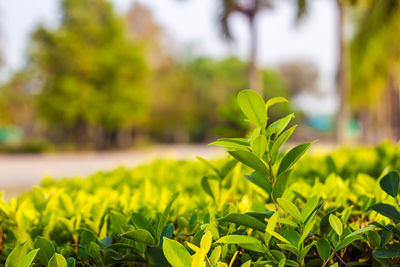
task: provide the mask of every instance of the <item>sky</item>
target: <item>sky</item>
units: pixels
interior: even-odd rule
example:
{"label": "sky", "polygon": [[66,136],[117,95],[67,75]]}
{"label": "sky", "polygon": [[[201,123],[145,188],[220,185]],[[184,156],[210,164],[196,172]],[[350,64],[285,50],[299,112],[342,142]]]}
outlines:
{"label": "sky", "polygon": [[[333,113],[336,107],[336,100],[332,97],[334,84],[333,79],[336,69],[337,61],[336,30],[337,14],[334,0],[323,0],[313,1],[307,17],[299,24],[295,24],[295,15],[294,0],[276,0],[275,10],[262,12],[258,19],[257,24],[259,36],[259,64],[263,66],[273,66],[279,63],[298,60],[307,60],[316,64],[320,71],[320,80],[321,88],[331,96],[323,99],[315,99],[311,96],[305,94],[296,101],[299,106],[305,105],[310,113]],[[236,14],[230,21],[235,39],[235,43],[228,43],[222,39],[216,26],[218,5],[216,0],[112,0],[118,13],[124,14],[134,2],[138,1],[150,8],[155,18],[173,40],[183,47],[189,47],[197,54],[221,58],[228,55],[237,55],[245,59],[248,54],[248,34],[246,22],[242,16]],[[5,62],[2,73],[3,77],[7,77],[14,71],[22,67],[26,61],[27,47],[31,32],[40,24],[50,27],[56,27],[60,18],[59,5],[59,0],[0,0],[0,46]]]}

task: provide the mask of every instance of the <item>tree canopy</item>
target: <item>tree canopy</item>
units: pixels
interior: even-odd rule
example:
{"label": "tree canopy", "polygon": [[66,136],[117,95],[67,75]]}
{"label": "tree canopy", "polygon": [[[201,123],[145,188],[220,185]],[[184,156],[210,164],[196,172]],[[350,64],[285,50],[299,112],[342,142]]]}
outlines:
{"label": "tree canopy", "polygon": [[38,113],[50,125],[60,127],[80,127],[86,129],[90,127],[96,127],[103,131],[115,131],[128,127],[138,125],[146,119],[147,101],[144,79],[147,70],[146,63],[141,46],[126,38],[122,20],[116,16],[110,3],[104,0],[63,0],[62,5],[63,18],[59,28],[53,30],[41,27],[33,35],[30,64],[38,73],[38,78],[42,84],[41,89],[38,95]]}

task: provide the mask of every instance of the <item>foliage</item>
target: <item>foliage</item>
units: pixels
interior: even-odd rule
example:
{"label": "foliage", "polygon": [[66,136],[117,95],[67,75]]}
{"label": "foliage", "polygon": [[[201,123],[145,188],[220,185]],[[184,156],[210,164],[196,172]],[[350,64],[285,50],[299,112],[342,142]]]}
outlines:
{"label": "foliage", "polygon": [[[154,140],[158,142],[204,142],[215,136],[243,136],[249,128],[232,95],[238,92],[237,88],[246,88],[248,67],[246,62],[234,56],[221,59],[195,56],[178,59],[168,41],[167,35],[145,7],[135,3],[124,18],[115,13],[109,0],[93,1],[63,0],[61,6],[62,18],[58,27],[39,27],[33,32],[29,53],[29,62],[21,72],[15,74],[0,90],[0,124],[19,127],[26,137],[43,137],[60,147],[73,144],[80,149],[120,147],[130,147],[134,138]],[[268,98],[280,95],[287,97],[289,93],[287,84],[279,73],[270,69],[259,69],[264,93]],[[273,119],[292,108],[288,105],[281,105],[270,114]]]}
{"label": "foliage", "polygon": [[0,152],[9,153],[37,153],[48,152],[53,150],[53,146],[50,143],[43,139],[26,138],[20,142],[13,143],[7,144],[0,144]]}
{"label": "foliage", "polygon": [[[236,99],[231,97],[239,91],[233,88],[246,87],[245,75],[248,69],[245,62],[235,57],[230,57],[220,60],[203,57],[190,59],[185,62],[176,62],[166,66],[151,75],[153,83],[150,84],[150,99],[151,119],[149,123],[149,135],[155,140],[182,142],[208,140],[212,135],[229,136],[242,135],[247,132],[248,126],[236,103]],[[288,89],[281,75],[269,69],[262,69],[262,75],[264,83],[265,93],[269,98],[280,95],[288,96]],[[270,116],[275,119],[281,114],[291,109],[290,105],[284,105],[275,111]]]}
{"label": "foliage", "polygon": [[[351,43],[352,91],[352,102],[355,110],[359,110],[363,108],[370,107],[376,109],[379,102],[376,98],[381,98],[383,93],[387,90],[389,80],[394,74],[398,68],[400,47],[393,33],[399,31],[400,27],[399,19],[400,13],[400,6],[398,1],[369,1],[360,7],[358,12],[360,17],[356,33]],[[363,87],[363,90],[358,89]]]}
{"label": "foliage", "polygon": [[[388,143],[376,148],[342,149],[325,156],[311,155],[298,159],[310,144],[304,144],[287,151],[278,149],[288,138],[294,128],[284,129],[291,116],[269,124],[266,110],[273,109],[272,105],[285,100],[281,98],[271,99],[266,103],[253,91],[242,91],[239,95],[239,105],[249,120],[259,128],[250,138],[219,139],[216,143],[228,147],[231,155],[227,160],[173,161],[158,161],[132,169],[121,168],[108,172],[100,172],[85,179],[81,178],[55,180],[48,178],[32,191],[8,202],[0,201],[0,261],[8,266],[34,263],[41,266],[125,265],[138,266],[340,266],[347,264],[353,266],[393,266],[399,263],[399,210],[398,205],[399,175],[394,170],[400,170],[399,147]],[[351,172],[346,172],[342,160],[360,158],[351,164]],[[318,175],[313,175],[314,164],[321,165]],[[378,174],[374,177],[362,172],[365,171]],[[376,168],[372,170],[364,166],[369,164]],[[329,169],[321,166],[328,161]],[[262,139],[262,133],[271,138]],[[369,157],[378,152],[378,157]]]}
{"label": "foliage", "polygon": [[[400,111],[398,86],[399,88],[400,81],[397,74],[400,66],[400,46],[396,38],[394,32],[400,31],[400,6],[398,1],[394,0],[383,1],[375,0],[369,1],[360,1],[355,13],[357,18],[354,36],[350,44],[350,52],[351,90],[350,94],[352,107],[353,111],[357,114],[362,123],[365,135],[365,141],[372,142],[383,137],[398,141],[399,130],[400,126],[397,118]],[[381,136],[374,130],[379,127]]]}
{"label": "foliage", "polygon": [[96,130],[102,134],[111,133],[142,124],[146,120],[147,100],[144,79],[146,72],[146,64],[141,46],[131,41],[126,38],[122,21],[114,14],[111,4],[104,0],[99,1],[87,0],[83,1],[69,0],[64,0],[62,4],[63,19],[59,29],[51,29],[39,28],[33,35],[31,59],[30,63],[38,72],[39,77],[43,82],[37,98],[39,116],[50,126],[56,127],[62,131],[78,128],[77,137],[84,139],[89,133],[89,129]]}
{"label": "foliage", "polygon": [[0,87],[0,125],[18,125],[22,128],[27,128],[31,126],[34,115],[34,102],[30,94],[27,89],[27,85],[30,77],[27,72],[23,72],[16,73],[10,81]]}

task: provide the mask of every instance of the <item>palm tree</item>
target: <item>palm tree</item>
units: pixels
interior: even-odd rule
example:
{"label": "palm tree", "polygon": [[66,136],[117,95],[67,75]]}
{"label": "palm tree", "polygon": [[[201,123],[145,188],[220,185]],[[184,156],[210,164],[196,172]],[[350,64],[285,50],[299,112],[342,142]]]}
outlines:
{"label": "palm tree", "polygon": [[[345,26],[347,22],[346,20],[348,5],[356,3],[356,0],[333,0],[336,4],[338,12],[337,29],[337,44],[339,57],[336,76],[336,90],[339,96],[340,101],[339,105],[339,109],[336,114],[336,119],[335,138],[337,142],[342,142],[346,140],[346,127],[350,119],[349,90],[348,63],[348,53],[347,44],[345,36]],[[307,8],[310,4],[310,0],[297,0],[298,17],[304,15]]]}
{"label": "palm tree", "polygon": [[257,55],[258,49],[257,45],[258,41],[258,36],[256,26],[256,18],[258,13],[263,10],[272,8],[272,4],[270,0],[221,0],[221,3],[219,15],[219,19],[222,33],[224,37],[228,40],[234,40],[229,23],[229,19],[233,14],[238,13],[245,16],[247,20],[249,29],[250,37],[250,44],[248,66],[249,87],[252,89],[257,91],[262,94],[261,82],[259,74],[257,68]]}
{"label": "palm tree", "polygon": [[398,74],[400,67],[400,45],[396,33],[400,31],[400,1],[396,0],[372,0],[360,6],[359,11],[360,19],[356,30],[351,42],[350,48],[351,54],[351,86],[352,108],[359,115],[363,128],[363,142],[375,143],[384,138],[392,139],[394,141],[398,141],[400,137],[400,120],[397,118],[400,113],[400,81]]}
{"label": "palm tree", "polygon": [[[219,16],[219,20],[222,34],[227,40],[231,41],[234,39],[229,24],[229,19],[233,14],[237,13],[245,16],[247,20],[250,36],[250,43],[248,63],[248,74],[249,86],[250,88],[263,94],[262,82],[257,68],[258,42],[258,35],[256,27],[256,19],[258,14],[265,9],[273,9],[273,0],[221,0]],[[297,22],[305,15],[307,8],[307,0],[295,0],[297,4]]]}
{"label": "palm tree", "polygon": [[337,142],[344,142],[346,139],[346,128],[350,118],[349,90],[348,65],[348,53],[347,44],[345,38],[346,12],[347,8],[346,8],[348,0],[336,0],[336,3],[338,11],[338,20],[337,35],[339,54],[339,59],[337,69],[337,75],[336,86],[337,90],[340,100],[339,109],[336,115],[336,131],[335,136]]}

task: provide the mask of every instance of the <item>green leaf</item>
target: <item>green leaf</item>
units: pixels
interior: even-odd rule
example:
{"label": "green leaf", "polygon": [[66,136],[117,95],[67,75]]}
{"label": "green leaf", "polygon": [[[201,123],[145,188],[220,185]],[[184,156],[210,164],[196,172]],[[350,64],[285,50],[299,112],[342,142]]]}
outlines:
{"label": "green leaf", "polygon": [[400,181],[399,175],[397,172],[393,171],[391,171],[382,178],[379,183],[381,188],[388,194],[395,198],[397,196],[399,189],[399,179]]}
{"label": "green leaf", "polygon": [[379,247],[381,243],[381,239],[380,236],[377,231],[370,231],[366,233],[368,241],[370,242],[372,246],[377,247]]}
{"label": "green leaf", "polygon": [[173,267],[186,267],[191,266],[191,257],[189,253],[185,248],[185,247],[178,242],[164,237],[163,242],[163,252],[167,260],[172,266]]}
{"label": "green leaf", "polygon": [[169,237],[171,237],[173,233],[175,228],[173,223],[169,222],[171,223],[167,223],[164,227],[160,238],[161,241],[160,244],[157,245],[160,247],[162,247],[162,243],[163,237],[171,238]]}
{"label": "green leaf", "polygon": [[301,222],[305,222],[309,216],[313,211],[316,207],[319,201],[319,197],[315,196],[314,196],[308,200],[306,204],[301,211]]}
{"label": "green leaf", "polygon": [[281,103],[285,103],[289,101],[285,98],[283,97],[274,97],[270,99],[269,99],[266,104],[266,109],[268,110],[269,107],[276,104]]}
{"label": "green leaf", "polygon": [[329,258],[330,254],[330,246],[329,241],[323,238],[322,238],[317,241],[316,245],[318,253],[318,254],[323,261],[325,261]]}
{"label": "green leaf", "polygon": [[218,247],[215,247],[211,253],[210,257],[209,258],[210,262],[215,265],[219,260],[221,256],[221,252],[222,250],[221,246],[216,246]]}
{"label": "green leaf", "polygon": [[400,249],[377,249],[372,252],[372,253],[374,257],[381,259],[386,259],[399,258],[400,256]]}
{"label": "green leaf", "polygon": [[266,253],[267,250],[260,240],[257,239],[251,236],[241,235],[228,235],[222,237],[215,242],[218,243],[235,244],[237,245],[242,247],[242,248],[262,253]]}
{"label": "green leaf", "polygon": [[283,132],[273,143],[272,147],[270,151],[270,155],[272,160],[273,165],[274,164],[277,158],[279,153],[279,149],[290,137],[294,131],[296,127],[296,125],[292,127]]}
{"label": "green leaf", "polygon": [[223,166],[220,171],[220,178],[223,180],[231,171],[237,164],[239,162],[235,159],[230,159],[232,160],[228,160]]}
{"label": "green leaf", "polygon": [[201,239],[200,244],[200,248],[204,250],[206,254],[207,253],[208,253],[211,247],[212,241],[212,235],[210,231],[206,231],[202,238]]}
{"label": "green leaf", "polygon": [[285,262],[286,265],[289,266],[296,267],[300,267],[300,265],[294,260],[286,259]]}
{"label": "green leaf", "polygon": [[133,240],[147,245],[151,247],[154,246],[155,242],[154,238],[153,237],[147,230],[142,229],[138,229],[136,230],[132,230],[123,234],[122,236],[131,240]]}
{"label": "green leaf", "polygon": [[204,224],[202,225],[201,226],[201,230],[202,228],[205,233],[208,232],[210,232],[211,233],[213,238],[216,239],[220,238],[219,237],[219,232],[217,227],[213,224]]}
{"label": "green leaf", "polygon": [[313,242],[304,247],[300,252],[298,256],[298,260],[300,261],[304,261],[303,260],[307,254],[309,250],[310,250],[312,246],[316,244],[316,241],[313,241]]}
{"label": "green leaf", "polygon": [[299,241],[299,247],[300,245],[305,239],[311,231],[315,223],[315,219],[313,220],[311,220],[307,221],[307,222],[304,227],[303,232]]}
{"label": "green leaf", "polygon": [[236,151],[229,151],[230,154],[239,161],[253,169],[267,176],[269,176],[269,171],[265,163],[260,159],[252,153],[248,151],[244,151],[238,150]]}
{"label": "green leaf", "polygon": [[291,173],[291,169],[289,169],[279,175],[276,179],[274,186],[273,185],[272,195],[275,200],[278,198],[282,197],[283,194],[285,190]]}
{"label": "green leaf", "polygon": [[292,149],[286,154],[285,155],[280,164],[278,171],[278,176],[286,170],[290,168],[305,152],[313,143],[314,142],[310,142],[308,143],[304,143],[297,146]]}
{"label": "green leaf", "polygon": [[39,252],[38,252],[37,256],[40,262],[44,265],[46,265],[52,256],[54,255],[55,251],[53,244],[47,239],[43,237],[39,237],[35,240],[34,244],[34,248],[40,248]]}
{"label": "green leaf", "polygon": [[385,231],[386,232],[391,232],[392,230],[393,229],[389,227],[392,225],[382,225],[382,224],[375,221],[374,221],[369,224],[375,226],[376,226],[376,227]]}
{"label": "green leaf", "polygon": [[201,180],[201,185],[203,189],[206,193],[207,194],[215,200],[216,200],[219,194],[220,180],[220,178],[214,175],[206,175],[208,176],[203,176],[203,178]]}
{"label": "green leaf", "polygon": [[362,228],[355,231],[346,236],[347,237],[348,237],[356,235],[370,231],[376,228],[373,226],[368,226],[363,228]]}
{"label": "green leaf", "polygon": [[136,247],[134,246],[129,244],[123,243],[115,243],[110,245],[104,248],[107,249],[116,249],[114,250],[123,249],[134,249],[135,251]]}
{"label": "green leaf", "polygon": [[278,218],[278,214],[276,213],[274,213],[270,218],[268,221],[267,225],[264,240],[265,238],[265,243],[268,247],[271,238],[271,234],[269,232],[275,231],[274,230],[277,224]]}
{"label": "green leaf", "polygon": [[266,135],[260,135],[258,136],[252,140],[251,145],[252,152],[258,157],[261,158],[265,153],[267,146],[267,140],[265,136]]}
{"label": "green leaf", "polygon": [[283,237],[287,240],[293,245],[294,245],[296,248],[301,237],[299,233],[297,231],[291,230],[285,230],[283,233]]}
{"label": "green leaf", "polygon": [[263,212],[248,212],[244,213],[255,218],[263,222],[265,222],[266,219],[271,217],[275,212],[273,211],[265,211]]}
{"label": "green leaf", "polygon": [[69,257],[68,259],[67,257],[67,261],[66,259],[68,267],[75,267],[76,263],[76,262],[75,258],[71,257]]}
{"label": "green leaf", "polygon": [[87,252],[89,256],[90,257],[98,262],[102,262],[102,258],[99,250],[99,246],[94,242],[92,241],[88,247]]}
{"label": "green leaf", "polygon": [[269,229],[265,230],[272,236],[285,243],[291,245],[290,241],[286,239],[286,238],[274,231],[270,231]]}
{"label": "green leaf", "polygon": [[265,128],[267,121],[267,112],[265,106],[265,102],[259,94],[254,91],[250,90],[244,90],[238,93],[237,99],[238,105],[249,121],[259,127]]}
{"label": "green leaf", "polygon": [[14,248],[8,256],[6,261],[5,263],[5,267],[18,267],[22,260],[25,256],[26,255],[28,250],[28,246],[27,243],[20,243]]}
{"label": "green leaf", "polygon": [[347,223],[349,216],[350,218],[351,211],[353,207],[351,205],[350,207],[346,207],[342,212],[341,221],[342,219],[343,224],[346,224]]}
{"label": "green leaf", "polygon": [[272,184],[270,180],[264,175],[256,171],[248,175],[244,175],[245,178],[256,185],[264,190],[268,193],[271,193],[272,191]]}
{"label": "green leaf", "polygon": [[251,228],[257,230],[261,232],[265,232],[266,225],[257,219],[251,216],[245,214],[237,213],[231,213],[226,216],[217,220],[221,221],[225,221],[237,224]]}
{"label": "green leaf", "polygon": [[141,214],[136,212],[132,212],[131,215],[131,220],[132,220],[134,225],[139,229],[142,229],[147,230],[155,239],[156,235],[155,232],[152,226],[148,220]]}
{"label": "green leaf", "polygon": [[336,252],[346,247],[352,243],[357,240],[360,240],[361,238],[360,236],[356,235],[348,237],[347,237],[342,240],[336,247],[334,251],[335,252]]}
{"label": "green leaf", "polygon": [[278,223],[289,225],[295,227],[295,228],[298,227],[298,224],[295,222],[287,218],[279,218],[278,221]]}
{"label": "green leaf", "polygon": [[[285,255],[281,252],[277,250],[270,250],[270,252],[273,258],[279,262],[281,262],[281,260],[285,260],[286,259]],[[280,264],[277,266],[280,267]]]}
{"label": "green leaf", "polygon": [[31,251],[23,257],[19,265],[19,267],[30,267],[33,261],[36,256],[36,255],[40,249],[35,249]]}
{"label": "green leaf", "polygon": [[63,255],[56,253],[50,259],[47,266],[50,267],[68,267],[67,262]]}
{"label": "green leaf", "polygon": [[235,143],[239,145],[245,146],[246,147],[250,146],[249,140],[245,138],[220,138],[216,141],[223,141]]}
{"label": "green leaf", "polygon": [[278,247],[284,250],[289,251],[296,255],[298,254],[298,251],[296,247],[292,245],[288,244],[286,244],[280,243],[282,244],[277,244]]}
{"label": "green leaf", "polygon": [[[160,236],[161,238],[162,231],[167,222],[167,219],[173,203],[177,197],[178,197],[179,193],[175,193],[171,198],[164,211],[162,215],[158,224],[156,233],[158,242],[160,242]],[[218,170],[217,172],[219,173]]]}
{"label": "green leaf", "polygon": [[293,117],[294,119],[294,115],[293,113],[288,115],[283,118],[276,121],[269,125],[266,130],[266,135],[269,139],[274,133],[276,138],[277,138],[277,136],[281,134],[281,133],[287,126],[290,122]]}
{"label": "green leaf", "polygon": [[329,218],[329,222],[334,231],[340,236],[342,235],[343,231],[343,227],[342,223],[338,217],[332,214],[330,214]]}
{"label": "green leaf", "polygon": [[209,161],[201,157],[197,156],[196,158],[202,162],[202,163],[210,168],[219,176],[220,174],[218,169]]}
{"label": "green leaf", "polygon": [[237,142],[233,140],[230,140],[226,138],[224,138],[224,140],[219,139],[216,141],[209,144],[209,145],[213,145],[227,148],[228,149],[233,149],[248,150],[248,144],[249,146],[248,142],[247,145],[243,145],[241,142]]}
{"label": "green leaf", "polygon": [[299,221],[301,220],[301,216],[300,212],[296,206],[294,204],[287,200],[282,198],[277,198],[277,201],[279,205],[283,210],[291,215],[295,220]]}
{"label": "green leaf", "polygon": [[313,217],[319,210],[320,209],[322,208],[325,203],[325,201],[323,202],[319,205],[313,209],[309,216],[308,216],[304,222],[305,223],[312,218],[313,218]]}
{"label": "green leaf", "polygon": [[384,216],[394,220],[396,221],[400,221],[400,214],[394,206],[388,204],[380,203],[369,207],[370,210],[373,210],[378,213]]}

